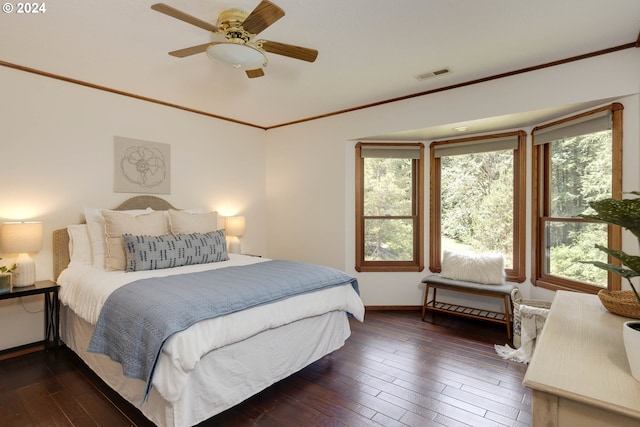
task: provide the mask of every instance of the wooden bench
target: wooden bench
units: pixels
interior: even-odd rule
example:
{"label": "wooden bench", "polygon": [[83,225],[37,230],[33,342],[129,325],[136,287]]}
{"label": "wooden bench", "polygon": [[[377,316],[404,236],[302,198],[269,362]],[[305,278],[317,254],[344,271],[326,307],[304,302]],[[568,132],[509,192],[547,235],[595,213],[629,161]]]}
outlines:
{"label": "wooden bench", "polygon": [[[440,277],[437,273],[426,277],[421,281],[426,284],[425,295],[422,311],[422,320],[424,321],[427,312],[442,312],[470,318],[488,321],[505,325],[507,329],[508,340],[512,340],[512,330],[510,310],[511,304],[511,292],[517,285],[507,282],[503,284],[495,285],[456,280]],[[436,300],[437,294],[437,289],[445,289],[449,291],[459,292],[484,296],[502,299],[504,303],[504,312],[500,312],[481,309],[440,302]],[[429,289],[433,289],[433,298],[429,301]]]}

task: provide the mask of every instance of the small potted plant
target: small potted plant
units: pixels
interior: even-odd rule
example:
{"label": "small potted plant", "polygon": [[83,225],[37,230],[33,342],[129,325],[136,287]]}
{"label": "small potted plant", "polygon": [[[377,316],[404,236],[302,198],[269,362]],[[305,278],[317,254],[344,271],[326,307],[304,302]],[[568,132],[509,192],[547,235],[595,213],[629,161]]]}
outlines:
{"label": "small potted plant", "polygon": [[[11,267],[4,266],[0,266],[0,293],[6,292],[10,291],[11,288],[12,276],[11,272],[17,268],[17,264],[14,263]],[[2,260],[1,256],[0,260]]]}
{"label": "small potted plant", "polygon": [[[631,318],[640,319],[640,296],[631,279],[640,275],[640,256],[630,255],[622,251],[610,249],[600,245],[595,245],[598,249],[620,261],[622,265],[592,261],[587,262],[596,266],[624,277],[630,285],[631,291],[616,291],[600,290],[598,295],[602,303],[610,312]],[[640,198],[618,200],[610,198],[589,202],[590,207],[596,211],[597,215],[590,215],[584,214],[579,216],[585,218],[593,219],[620,226],[632,232],[637,238],[640,245]],[[623,339],[632,375],[636,380],[640,381],[640,320],[626,321],[623,326]],[[639,196],[640,192],[635,191],[630,193]]]}

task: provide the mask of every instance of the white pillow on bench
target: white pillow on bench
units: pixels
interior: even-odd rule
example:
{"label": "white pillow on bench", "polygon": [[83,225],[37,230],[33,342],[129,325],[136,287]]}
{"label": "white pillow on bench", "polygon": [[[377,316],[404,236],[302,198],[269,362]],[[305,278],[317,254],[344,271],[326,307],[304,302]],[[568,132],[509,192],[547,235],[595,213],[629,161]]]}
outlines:
{"label": "white pillow on bench", "polygon": [[469,252],[459,252],[444,250],[443,253],[440,276],[455,280],[459,280],[485,284],[503,284],[505,280],[504,265],[504,258],[502,254],[492,253],[477,254]]}

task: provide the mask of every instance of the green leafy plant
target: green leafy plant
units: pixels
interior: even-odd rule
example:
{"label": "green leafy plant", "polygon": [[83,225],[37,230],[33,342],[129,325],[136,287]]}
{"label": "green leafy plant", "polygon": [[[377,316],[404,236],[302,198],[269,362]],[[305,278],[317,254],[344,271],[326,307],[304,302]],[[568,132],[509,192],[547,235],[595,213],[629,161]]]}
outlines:
{"label": "green leafy plant", "polygon": [[[618,200],[610,198],[589,202],[590,206],[597,214],[582,214],[578,216],[583,218],[596,220],[620,226],[628,230],[634,234],[640,243],[640,198]],[[640,296],[630,278],[640,276],[640,256],[630,255],[622,251],[610,249],[601,245],[596,245],[597,248],[602,251],[621,262],[622,266],[614,264],[595,261],[584,261],[599,268],[610,271],[623,277],[628,281],[638,303],[640,304]],[[629,193],[640,197],[640,192],[634,191]]]}
{"label": "green leafy plant", "polygon": [[[17,268],[17,264],[14,263],[13,265],[9,267],[5,266],[0,266],[0,273],[9,273]],[[0,259],[1,260],[2,260],[1,256]]]}

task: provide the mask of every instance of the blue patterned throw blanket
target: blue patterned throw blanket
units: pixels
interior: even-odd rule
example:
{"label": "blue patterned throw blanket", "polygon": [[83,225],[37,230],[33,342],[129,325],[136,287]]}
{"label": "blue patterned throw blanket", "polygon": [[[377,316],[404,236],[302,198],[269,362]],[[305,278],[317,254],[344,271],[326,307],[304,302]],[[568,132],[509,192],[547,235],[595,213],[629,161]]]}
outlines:
{"label": "blue patterned throw blanket", "polygon": [[235,266],[200,272],[138,280],[121,287],[110,295],[103,306],[88,348],[90,352],[104,354],[122,365],[124,375],[146,381],[145,401],[150,390],[153,373],[163,345],[172,334],[187,329],[197,322],[284,299],[289,297],[349,283],[358,291],[357,280],[343,272],[327,267],[295,262],[274,260],[243,266]]}

